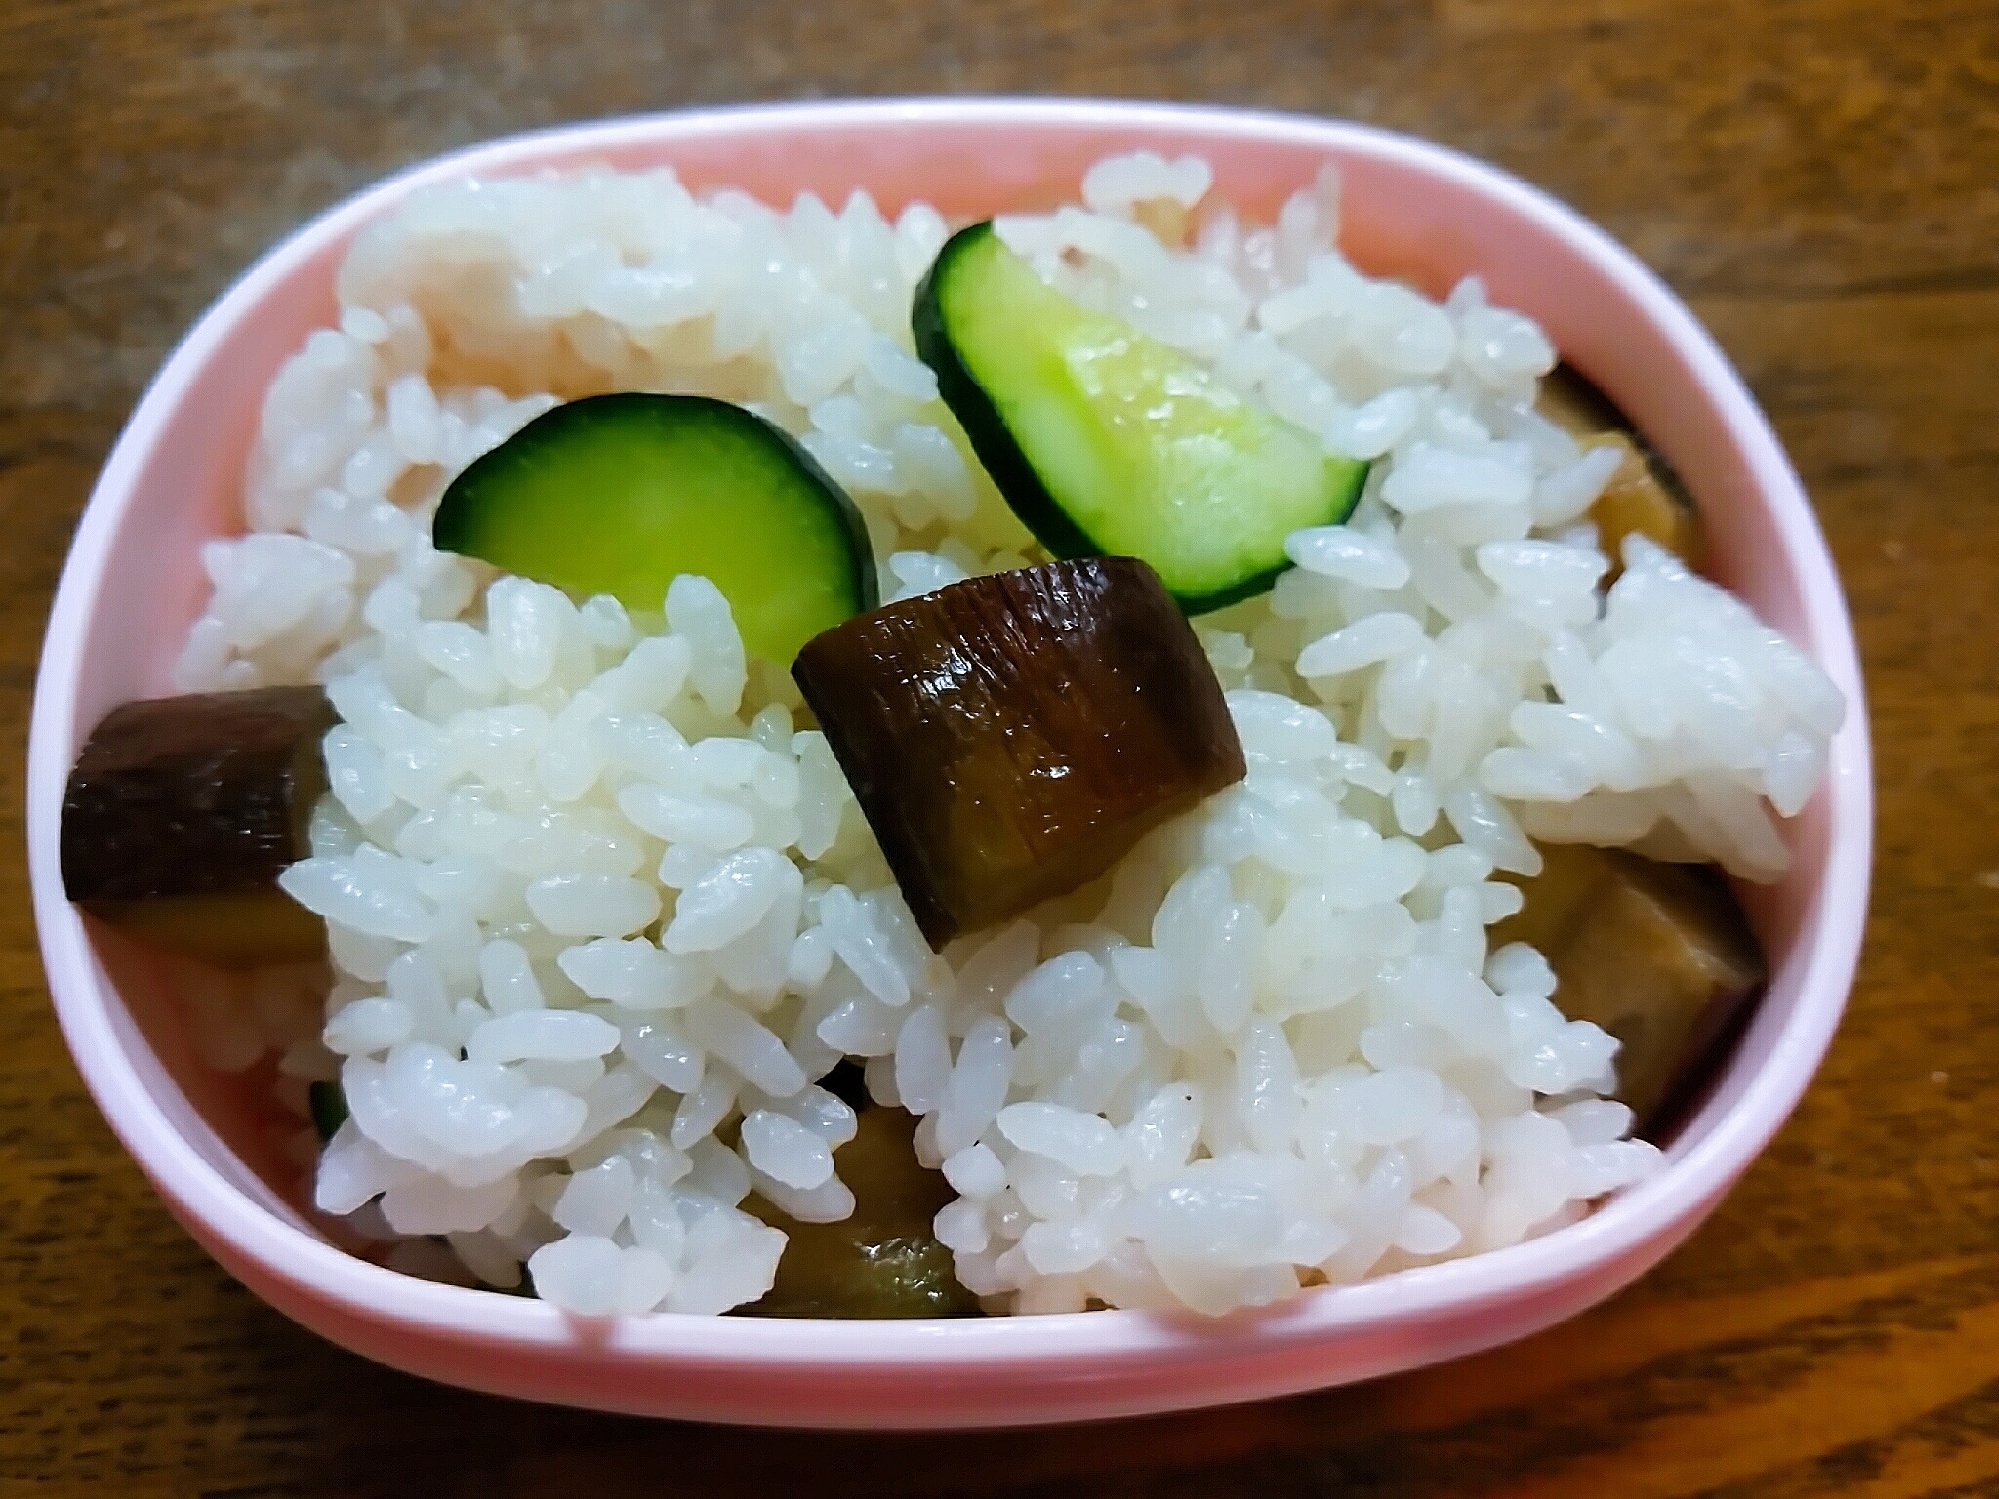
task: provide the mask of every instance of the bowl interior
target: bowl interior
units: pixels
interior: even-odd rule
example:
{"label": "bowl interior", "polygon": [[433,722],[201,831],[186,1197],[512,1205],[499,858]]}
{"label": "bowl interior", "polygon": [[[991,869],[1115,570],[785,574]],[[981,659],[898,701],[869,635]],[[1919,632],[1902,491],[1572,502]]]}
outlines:
{"label": "bowl interior", "polygon": [[[828,115],[805,129],[786,111],[751,111],[588,127],[500,143],[420,168],[335,210],[257,265],[193,333],[145,400],[103,475],[67,572],[40,684],[30,787],[34,875],[52,982],[85,1073],[156,1182],[163,1169],[107,1098],[101,1045],[188,1147],[250,1201],[309,1233],[321,1232],[293,1205],[299,1178],[278,1150],[263,1102],[268,1073],[224,1079],[200,1062],[157,963],[78,919],[62,900],[53,849],[61,780],[88,728],[120,701],[169,691],[169,664],[207,589],[198,553],[203,540],[240,529],[242,476],[265,384],[310,331],[334,320],[333,273],[353,231],[423,181],[605,162],[624,169],[672,165],[691,187],[738,185],[776,203],[808,190],[835,202],[864,187],[889,214],[920,196],[954,217],[1045,207],[1074,196],[1082,171],[1103,153],[1137,147],[1207,156],[1221,190],[1250,217],[1266,219],[1330,157],[1344,177],[1342,248],[1368,271],[1397,274],[1438,295],[1466,273],[1483,275],[1494,301],[1532,313],[1562,351],[1630,414],[1688,481],[1710,529],[1719,578],[1827,667],[1855,709],[1835,748],[1834,787],[1857,785],[1857,799],[1822,792],[1794,825],[1795,865],[1782,883],[1755,893],[1751,913],[1773,961],[1768,997],[1670,1150],[1682,1161],[1730,1119],[1766,1063],[1785,1045],[1808,1047],[1807,1073],[1835,1018],[1852,965],[1813,966],[1830,922],[1857,921],[1852,897],[1827,905],[1836,842],[1866,865],[1866,750],[1850,636],[1829,561],[1788,467],[1728,366],[1661,287],[1596,232],[1541,196],[1447,152],[1358,128],[1190,111],[1005,109],[910,105]],[[1708,1185],[1718,1193],[1791,1105],[1793,1091]],[[1793,1026],[1807,1003],[1816,1017],[1799,1042]]]}

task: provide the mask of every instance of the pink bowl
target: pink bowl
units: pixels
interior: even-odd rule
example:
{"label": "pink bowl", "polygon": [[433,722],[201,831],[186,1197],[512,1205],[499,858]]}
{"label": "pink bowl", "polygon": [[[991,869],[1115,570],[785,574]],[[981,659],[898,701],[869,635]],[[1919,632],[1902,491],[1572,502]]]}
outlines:
{"label": "pink bowl", "polygon": [[[34,705],[28,775],[30,868],[47,974],[68,1045],[106,1117],[179,1219],[230,1272],[287,1315],[352,1350],[421,1375],[507,1395],[673,1417],[820,1427],[964,1427],[1066,1421],[1254,1399],[1347,1382],[1463,1355],[1548,1327],[1624,1287],[1692,1233],[1797,1103],[1834,1030],[1853,976],[1867,895],[1872,813],[1868,738],[1850,621],[1826,546],[1796,476],[1737,373],[1683,305],[1630,254],[1550,197],[1455,152],[1363,126],[1215,109],[1073,101],[925,100],[758,107],[617,120],[506,139],[412,169],[336,207],[266,255],[202,318],[154,380],[108,460],[75,538],[50,621]],[[866,186],[888,212],[919,196],[958,216],[1049,205],[1074,193],[1084,167],[1104,152],[1138,147],[1207,156],[1226,195],[1265,217],[1329,156],[1345,177],[1344,249],[1363,265],[1442,290],[1467,271],[1482,273],[1496,301],[1525,309],[1656,441],[1699,497],[1723,580],[1812,655],[1845,693],[1852,712],[1832,747],[1829,781],[1798,823],[1794,870],[1753,912],[1774,967],[1769,994],[1709,1095],[1669,1149],[1667,1169],[1574,1225],[1522,1246],[1300,1297],[1280,1309],[1211,1323],[1123,1312],[943,1323],[782,1322],[666,1315],[594,1326],[575,1323],[545,1304],[409,1279],[343,1253],[285,1200],[287,1177],[238,1084],[203,1069],[146,962],[87,928],[63,897],[57,834],[64,779],[84,734],[111,705],[167,689],[167,666],[203,592],[198,544],[240,526],[240,480],[264,385],[310,330],[334,319],[333,272],[350,236],[423,183],[601,161],[630,169],[670,162],[692,187],[738,184],[776,202],[808,189],[835,200]]]}

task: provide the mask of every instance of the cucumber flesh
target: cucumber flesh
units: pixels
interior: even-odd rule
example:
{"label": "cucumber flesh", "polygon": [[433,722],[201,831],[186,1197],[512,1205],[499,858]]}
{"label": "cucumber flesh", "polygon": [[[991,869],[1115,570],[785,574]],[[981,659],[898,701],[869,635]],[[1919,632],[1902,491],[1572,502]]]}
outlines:
{"label": "cucumber flesh", "polygon": [[1318,439],[1238,395],[1190,357],[1114,318],[1085,309],[1042,281],[1029,264],[1005,247],[989,221],[961,230],[947,243],[917,293],[912,316],[917,354],[937,373],[941,392],[1005,499],[1045,547],[1058,556],[1133,555],[1150,563],[1189,612],[1212,609],[1265,590],[1287,565],[1283,539],[1296,529],[1345,521],[1359,499],[1367,464],[1324,454]]}
{"label": "cucumber flesh", "polygon": [[446,490],[433,521],[433,544],[582,596],[607,592],[630,608],[657,613],[670,582],[682,573],[707,576],[726,597],[748,651],[787,667],[807,639],[877,604],[876,574],[864,521],[851,499],[787,433],[741,406],[693,395],[618,393],[580,399],[551,409],[465,469]]}

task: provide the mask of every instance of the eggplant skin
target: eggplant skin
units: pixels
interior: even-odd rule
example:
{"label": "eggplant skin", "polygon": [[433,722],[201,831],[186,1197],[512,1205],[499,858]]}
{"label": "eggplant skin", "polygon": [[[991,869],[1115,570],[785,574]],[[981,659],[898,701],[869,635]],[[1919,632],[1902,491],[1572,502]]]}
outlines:
{"label": "eggplant skin", "polygon": [[1133,557],[1097,557],[1054,562],[962,582],[849,621],[806,644],[792,674],[819,721],[927,941],[939,950],[954,936],[992,924],[1093,880],[1155,826],[1244,777],[1245,762],[1224,695],[1184,615],[1151,566]]}
{"label": "eggplant skin", "polygon": [[319,687],[275,687],[134,702],[112,710],[91,734],[66,784],[60,856],[69,899],[109,915],[125,904],[160,898],[247,894],[273,888],[278,873],[307,852],[305,833],[313,806],[326,785],[320,742],[336,716]]}

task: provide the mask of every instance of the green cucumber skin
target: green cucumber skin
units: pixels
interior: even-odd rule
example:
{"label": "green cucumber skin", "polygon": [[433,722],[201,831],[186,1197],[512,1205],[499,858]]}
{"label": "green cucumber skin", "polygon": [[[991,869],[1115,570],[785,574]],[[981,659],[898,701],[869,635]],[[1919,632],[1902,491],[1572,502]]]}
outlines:
{"label": "green cucumber skin", "polygon": [[708,424],[717,430],[740,435],[741,440],[766,444],[778,448],[839,524],[851,564],[843,581],[851,614],[867,612],[879,604],[878,580],[865,519],[851,497],[789,432],[742,406],[708,396],[643,392],[616,392],[580,398],[551,408],[465,468],[446,489],[432,522],[433,544],[440,550],[480,558],[482,511],[494,501],[488,489],[504,490],[511,470],[521,462],[523,450],[532,454],[546,444],[574,441],[599,428],[613,439],[630,424],[669,420]]}
{"label": "green cucumber skin", "polygon": [[[1105,550],[1077,525],[1049,491],[1001,417],[996,403],[963,362],[946,323],[938,287],[953,274],[957,261],[997,232],[989,219],[960,229],[945,245],[918,286],[913,302],[912,323],[915,353],[937,376],[941,398],[959,421],[975,453],[1009,505],[1034,536],[1053,556],[1064,559],[1101,555]],[[1195,594],[1173,591],[1176,600],[1189,615],[1211,612],[1268,591],[1291,564],[1286,560],[1224,589]],[[1349,490],[1323,524],[1343,524],[1358,504],[1370,467],[1361,463],[1354,472]]]}

